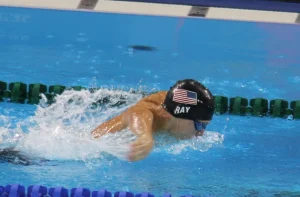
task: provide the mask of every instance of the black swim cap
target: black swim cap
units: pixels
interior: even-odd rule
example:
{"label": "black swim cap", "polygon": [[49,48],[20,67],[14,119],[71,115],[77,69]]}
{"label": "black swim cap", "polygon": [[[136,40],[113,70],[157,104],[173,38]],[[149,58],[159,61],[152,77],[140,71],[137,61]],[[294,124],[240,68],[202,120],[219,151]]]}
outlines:
{"label": "black swim cap", "polygon": [[213,117],[215,106],[214,98],[210,91],[203,85],[196,81],[192,79],[188,79],[179,81],[172,87],[171,87],[166,96],[165,100],[163,104],[163,108],[175,117],[178,118],[194,120],[205,120],[210,121]]}

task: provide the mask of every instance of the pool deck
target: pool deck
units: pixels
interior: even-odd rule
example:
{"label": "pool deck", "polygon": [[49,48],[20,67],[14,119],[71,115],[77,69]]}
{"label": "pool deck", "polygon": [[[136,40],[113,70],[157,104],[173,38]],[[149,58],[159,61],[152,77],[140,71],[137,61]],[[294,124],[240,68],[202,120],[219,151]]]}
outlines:
{"label": "pool deck", "polygon": [[[293,12],[264,11],[260,10],[237,9],[213,7],[201,7],[185,5],[160,4],[156,3],[150,3],[130,2],[122,1],[100,0],[65,0],[61,1],[45,0],[42,1],[38,0],[0,0],[0,6],[27,7],[66,10],[88,11],[112,13],[132,14],[149,15],[167,16],[178,17],[194,17],[214,19],[227,20],[245,21],[266,22],[277,23],[296,24],[300,23],[300,17],[299,13]],[[81,1],[85,1],[84,5]]]}

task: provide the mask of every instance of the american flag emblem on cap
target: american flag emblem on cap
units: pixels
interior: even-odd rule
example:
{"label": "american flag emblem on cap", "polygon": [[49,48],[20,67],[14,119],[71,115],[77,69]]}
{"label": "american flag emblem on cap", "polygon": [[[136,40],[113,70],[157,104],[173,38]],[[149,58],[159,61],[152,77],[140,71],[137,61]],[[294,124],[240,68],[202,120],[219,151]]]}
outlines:
{"label": "american flag emblem on cap", "polygon": [[188,104],[193,105],[197,105],[197,93],[195,92],[190,91],[183,89],[177,89],[174,91],[173,100],[174,101],[178,103]]}

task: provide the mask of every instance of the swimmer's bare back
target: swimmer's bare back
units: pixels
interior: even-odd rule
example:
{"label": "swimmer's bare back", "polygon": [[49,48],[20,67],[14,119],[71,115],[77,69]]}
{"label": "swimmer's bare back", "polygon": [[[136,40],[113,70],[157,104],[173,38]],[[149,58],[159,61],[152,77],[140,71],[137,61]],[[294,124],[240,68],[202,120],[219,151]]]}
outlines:
{"label": "swimmer's bare back", "polygon": [[96,129],[92,131],[93,138],[98,138],[108,133],[113,133],[128,128],[137,135],[137,139],[132,145],[132,150],[130,155],[128,159],[132,161],[140,160],[146,156],[151,150],[153,146],[153,137],[152,133],[164,129],[166,125],[169,115],[162,107],[162,103],[163,103],[166,96],[167,92],[163,91],[148,96],[142,99],[134,105],[121,114],[99,125]]}

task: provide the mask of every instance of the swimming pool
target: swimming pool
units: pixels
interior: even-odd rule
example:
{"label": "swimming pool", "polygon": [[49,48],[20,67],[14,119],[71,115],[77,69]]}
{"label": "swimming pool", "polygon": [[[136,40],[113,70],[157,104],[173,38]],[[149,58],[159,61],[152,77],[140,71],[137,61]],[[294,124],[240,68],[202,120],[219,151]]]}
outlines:
{"label": "swimming pool", "polygon": [[[209,132],[200,140],[177,141],[171,137],[160,135],[156,137],[156,147],[148,158],[139,162],[131,163],[121,160],[130,136],[126,133],[106,137],[100,142],[95,142],[89,139],[89,132],[101,122],[113,115],[118,113],[141,98],[142,94],[127,92],[130,88],[147,92],[168,89],[176,80],[184,78],[194,78],[204,83],[214,94],[230,97],[241,96],[248,99],[260,97],[270,100],[280,98],[290,101],[299,100],[300,94],[299,62],[298,54],[300,43],[299,26],[291,25],[183,18],[127,15],[1,7],[0,50],[0,80],[8,83],[18,81],[28,84],[39,83],[50,85],[58,84],[68,86],[105,87],[93,93],[86,91],[68,91],[57,97],[57,102],[49,107],[23,104],[19,104],[4,102],[0,103],[0,132],[3,142],[1,148],[16,146],[21,152],[18,159],[6,155],[0,163],[0,185],[18,183],[27,186],[31,184],[41,184],[48,187],[63,186],[69,189],[76,187],[84,187],[93,190],[104,188],[110,191],[130,191],[135,193],[148,191],[158,196],[168,192],[175,196],[185,195],[206,196],[300,196],[300,174],[299,121],[280,118],[235,116],[227,115],[216,116],[208,128]],[[119,107],[104,106],[92,109],[90,104],[108,95],[112,97],[112,102],[116,102],[122,94],[127,96],[127,103]],[[132,50],[131,45],[138,45],[154,47],[154,51],[142,51]]]}

